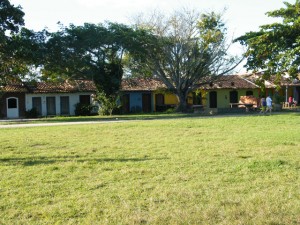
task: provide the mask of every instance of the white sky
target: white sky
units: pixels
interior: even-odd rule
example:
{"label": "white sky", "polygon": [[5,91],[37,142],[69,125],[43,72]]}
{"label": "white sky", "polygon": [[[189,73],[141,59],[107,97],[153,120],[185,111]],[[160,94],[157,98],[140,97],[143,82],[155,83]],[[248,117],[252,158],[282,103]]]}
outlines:
{"label": "white sky", "polygon": [[[218,12],[222,12],[224,8],[227,8],[224,17],[228,30],[229,36],[235,38],[242,35],[247,32],[252,31],[257,31],[260,25],[267,24],[275,21],[265,15],[266,12],[275,10],[284,7],[283,0],[9,0],[13,5],[21,5],[25,14],[25,26],[36,31],[42,30],[46,27],[51,31],[56,31],[58,28],[57,22],[59,21],[64,25],[68,25],[72,23],[76,25],[81,25],[86,22],[95,23],[99,23],[107,21],[123,23],[128,24],[131,17],[138,13],[157,10],[168,12],[185,7],[192,9],[196,9],[202,12],[213,11]],[[284,0],[287,2],[294,4],[296,0]]]}

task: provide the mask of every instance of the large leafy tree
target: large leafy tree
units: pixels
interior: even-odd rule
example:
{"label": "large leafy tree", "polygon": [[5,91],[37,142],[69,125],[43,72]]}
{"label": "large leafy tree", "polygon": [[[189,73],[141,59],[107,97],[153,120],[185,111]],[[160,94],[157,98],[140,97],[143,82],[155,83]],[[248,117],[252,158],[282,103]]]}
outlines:
{"label": "large leafy tree", "polygon": [[200,81],[204,79],[212,80],[219,76],[226,74],[233,70],[239,63],[236,58],[227,54],[229,46],[226,39],[226,29],[225,25],[222,21],[220,14],[212,13],[201,14],[192,10],[184,10],[180,11],[175,11],[171,16],[166,16],[161,13],[155,13],[149,18],[139,17],[136,21],[138,28],[147,29],[151,31],[153,36],[143,37],[144,45],[144,53],[145,57],[139,58],[134,57],[131,61],[139,63],[131,63],[134,72],[142,71],[144,73],[157,77],[163,81],[169,90],[173,91],[179,100],[178,111],[183,111],[187,110],[187,105],[186,100],[189,92],[196,88]]}
{"label": "large leafy tree", "polygon": [[81,78],[88,78],[94,80],[99,90],[103,92],[108,96],[115,95],[119,89],[123,72],[123,66],[122,61],[125,54],[128,50],[138,49],[139,44],[134,40],[137,40],[137,32],[125,25],[113,23],[97,24],[92,24],[86,23],[82,26],[76,26],[72,24],[68,27],[61,26],[61,29],[57,32],[50,34],[49,38],[46,45],[47,52],[43,62],[42,79],[58,79]]}
{"label": "large leafy tree", "polygon": [[265,13],[270,17],[280,19],[280,22],[276,22],[271,24],[261,26],[259,31],[255,32],[249,32],[235,40],[238,41],[243,45],[247,46],[247,50],[245,54],[247,58],[247,62],[246,66],[248,70],[253,70],[255,71],[260,70],[264,71],[265,77],[276,74],[280,75],[284,72],[289,72],[289,75],[296,76],[299,70],[300,60],[300,1],[296,0],[294,5],[284,1],[285,7],[271,12]]}
{"label": "large leafy tree", "polygon": [[3,83],[9,78],[9,75],[13,75],[14,69],[18,64],[14,56],[16,45],[13,40],[13,36],[19,32],[21,27],[24,25],[24,18],[23,20],[24,13],[21,9],[21,7],[12,5],[8,0],[1,0],[0,3],[0,82]]}
{"label": "large leafy tree", "polygon": [[47,80],[64,79],[74,79],[82,78],[94,80],[99,92],[98,96],[103,109],[108,108],[105,112],[111,112],[116,105],[107,103],[115,102],[118,97],[118,93],[123,75],[123,59],[125,54],[130,51],[134,55],[142,52],[142,45],[139,41],[143,35],[143,31],[136,31],[126,25],[108,22],[103,24],[94,24],[86,23],[82,26],[69,25],[69,27],[61,26],[61,29],[57,32],[49,34],[49,37],[45,45],[46,53],[43,60],[42,79]]}
{"label": "large leafy tree", "polygon": [[40,65],[41,60],[43,53],[43,44],[45,40],[45,32],[47,31],[36,32],[29,30],[24,27],[24,20],[23,18],[24,14],[20,6],[12,6],[8,0],[2,0],[0,3],[0,83],[4,84],[8,82],[24,79],[33,79],[33,76],[36,76],[36,70]]}

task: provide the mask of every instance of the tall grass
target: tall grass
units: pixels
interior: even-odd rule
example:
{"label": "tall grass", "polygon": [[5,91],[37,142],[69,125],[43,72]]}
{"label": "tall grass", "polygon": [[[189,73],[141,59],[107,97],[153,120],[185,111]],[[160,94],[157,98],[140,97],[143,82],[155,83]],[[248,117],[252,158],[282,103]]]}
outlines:
{"label": "tall grass", "polygon": [[126,123],[64,126],[9,129],[1,129],[0,156],[0,224],[300,224],[300,114],[285,115],[236,117],[174,119],[169,120],[131,121]]}

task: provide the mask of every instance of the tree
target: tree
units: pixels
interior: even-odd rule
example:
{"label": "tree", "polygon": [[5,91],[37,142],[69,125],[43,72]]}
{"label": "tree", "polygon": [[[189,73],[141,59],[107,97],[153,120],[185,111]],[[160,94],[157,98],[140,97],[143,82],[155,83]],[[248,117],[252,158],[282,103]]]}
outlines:
{"label": "tree", "polygon": [[63,27],[57,32],[50,34],[49,38],[46,44],[47,53],[43,62],[42,79],[67,79],[84,78],[93,79],[99,91],[105,95],[108,99],[116,98],[120,86],[123,73],[123,65],[122,61],[125,53],[130,50],[134,51],[137,47],[135,40],[135,34],[134,30],[125,25],[113,23],[97,24],[92,24],[86,23],[82,26],[76,26],[71,24],[69,27]]}
{"label": "tree", "polygon": [[17,33],[19,30],[20,26],[24,26],[24,22],[23,15],[24,17],[24,12],[22,11],[20,6],[14,7],[16,6],[9,4],[11,3],[7,0],[1,0],[0,3],[0,42],[1,46],[4,44],[8,37],[5,33],[9,32],[9,34]]}
{"label": "tree", "polygon": [[0,3],[0,61],[0,82],[5,84],[5,81],[8,77],[8,75],[12,75],[11,71],[16,67],[16,62],[14,58],[14,54],[16,47],[13,41],[12,37],[19,32],[20,28],[24,25],[24,21],[23,17],[25,13],[22,11],[20,6],[15,7],[15,6],[10,4],[9,0],[1,0]]}
{"label": "tree", "polygon": [[174,92],[178,99],[179,103],[176,111],[187,111],[187,105],[186,100],[189,92],[196,88],[202,78],[207,78],[211,80],[217,77],[228,73],[234,69],[239,63],[235,57],[231,57],[227,53],[229,46],[226,42],[226,29],[220,15],[213,12],[205,14],[201,14],[194,11],[184,10],[180,12],[176,10],[171,16],[167,17],[160,13],[153,13],[149,19],[140,17],[136,20],[137,26],[141,29],[148,29],[153,33],[152,37],[148,36],[144,46],[145,57],[136,59],[138,63],[131,63],[135,70],[145,71],[145,67],[150,71],[152,75],[158,77],[164,82],[168,89]]}
{"label": "tree", "polygon": [[285,8],[265,13],[270,17],[279,18],[283,21],[261,26],[260,25],[260,30],[256,32],[249,32],[235,40],[239,42],[243,45],[247,46],[247,50],[245,54],[247,58],[246,66],[248,70],[253,70],[255,71],[260,70],[264,71],[265,77],[266,78],[271,75],[280,75],[285,72],[289,72],[290,76],[296,76],[299,70],[300,58],[300,22],[299,18],[300,12],[300,1],[296,0],[295,4],[291,4],[287,2],[284,2]]}

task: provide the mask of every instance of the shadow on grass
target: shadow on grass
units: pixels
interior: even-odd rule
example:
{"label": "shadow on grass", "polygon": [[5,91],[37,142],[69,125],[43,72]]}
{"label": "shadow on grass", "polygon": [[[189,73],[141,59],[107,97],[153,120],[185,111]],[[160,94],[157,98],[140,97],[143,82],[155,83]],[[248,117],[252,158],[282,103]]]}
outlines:
{"label": "shadow on grass", "polygon": [[20,166],[18,165],[26,166],[30,166],[43,165],[61,163],[71,162],[82,163],[89,162],[94,163],[113,162],[111,163],[119,162],[123,163],[132,162],[141,162],[155,160],[165,160],[169,158],[97,158],[86,158],[82,159],[82,157],[74,156],[66,156],[64,157],[36,157],[32,158],[28,157],[20,158],[6,158],[0,159],[0,165],[13,166]]}

